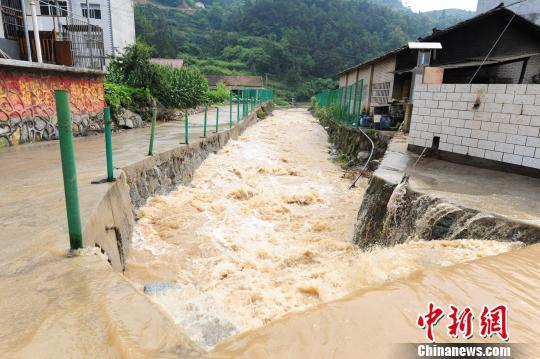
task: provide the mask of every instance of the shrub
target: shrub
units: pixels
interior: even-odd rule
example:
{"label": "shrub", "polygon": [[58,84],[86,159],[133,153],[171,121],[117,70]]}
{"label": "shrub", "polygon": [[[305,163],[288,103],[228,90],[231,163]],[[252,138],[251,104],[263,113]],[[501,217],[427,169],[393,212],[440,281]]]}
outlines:
{"label": "shrub", "polygon": [[123,55],[118,57],[114,57],[108,67],[107,81],[111,82],[124,84],[136,88],[153,88],[159,85],[159,79],[158,66],[151,63],[150,60],[153,50],[150,46],[138,40],[134,45],[127,47]]}
{"label": "shrub", "polygon": [[213,104],[222,104],[229,99],[230,93],[230,92],[226,87],[225,82],[221,81],[217,83],[216,88],[215,90],[208,90],[207,93],[208,103]]}
{"label": "shrub", "polygon": [[162,105],[169,107],[184,108],[190,108],[198,106],[206,101],[206,95],[208,88],[208,84],[206,79],[198,70],[187,68],[178,69],[166,66],[158,66],[159,80],[159,84],[151,90]]}
{"label": "shrub", "polygon": [[150,91],[147,89],[134,88],[127,85],[118,84],[107,82],[105,84],[105,99],[108,105],[112,108],[125,107],[129,107],[135,102],[140,102],[147,101],[148,97],[151,96]]}
{"label": "shrub", "polygon": [[136,111],[141,114],[145,118],[149,117],[144,112],[145,107],[154,107],[154,100],[148,89],[135,88],[125,85],[106,82],[105,85],[105,99],[111,110],[114,117],[122,114],[124,108],[135,107]]}
{"label": "shrub", "polygon": [[208,85],[206,79],[198,70],[184,68],[180,69],[152,64],[150,58],[154,49],[138,40],[134,45],[127,48],[122,56],[115,57],[109,65],[107,79],[109,86],[108,102],[112,107],[122,105],[122,101],[128,101],[128,91],[131,95],[138,94],[128,89],[147,89],[146,96],[150,93],[163,105],[167,107],[186,108],[194,107],[205,102],[207,98]]}

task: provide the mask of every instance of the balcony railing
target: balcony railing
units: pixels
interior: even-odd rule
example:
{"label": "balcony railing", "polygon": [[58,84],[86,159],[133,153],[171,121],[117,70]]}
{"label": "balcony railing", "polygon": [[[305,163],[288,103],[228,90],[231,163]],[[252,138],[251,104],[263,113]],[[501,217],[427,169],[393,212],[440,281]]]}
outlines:
{"label": "balcony railing", "polygon": [[[0,12],[3,20],[5,37],[9,39],[18,40],[20,58],[38,62],[38,49],[41,48],[40,54],[43,62],[61,65],[100,70],[104,68],[106,59],[104,47],[103,31],[101,27],[90,24],[88,20],[60,8],[52,14],[59,14],[64,16],[40,16],[40,21],[44,18],[50,18],[49,24],[46,29],[39,29],[39,48],[36,43],[33,26],[29,29],[25,28],[24,13],[22,7],[22,0],[0,0]],[[27,19],[26,23],[28,27],[33,23],[31,15],[27,14]],[[40,4],[46,4],[50,6],[50,2],[40,1]]]}

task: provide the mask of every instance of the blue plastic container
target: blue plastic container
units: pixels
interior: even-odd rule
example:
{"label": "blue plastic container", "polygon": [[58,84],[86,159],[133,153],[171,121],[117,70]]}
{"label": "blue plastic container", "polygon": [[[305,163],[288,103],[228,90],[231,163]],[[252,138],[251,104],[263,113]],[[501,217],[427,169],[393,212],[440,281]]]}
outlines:
{"label": "blue plastic container", "polygon": [[383,130],[387,130],[391,128],[392,119],[391,118],[389,115],[382,115],[380,122],[380,129]]}
{"label": "blue plastic container", "polygon": [[365,127],[369,127],[371,123],[371,120],[369,116],[368,116],[365,115],[360,117],[360,126]]}

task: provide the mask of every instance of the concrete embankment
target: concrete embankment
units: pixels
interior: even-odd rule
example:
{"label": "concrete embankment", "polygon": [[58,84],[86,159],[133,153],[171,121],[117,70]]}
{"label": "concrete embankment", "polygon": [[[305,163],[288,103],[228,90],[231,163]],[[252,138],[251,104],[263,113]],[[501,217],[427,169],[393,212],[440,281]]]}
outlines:
{"label": "concrete embankment", "polygon": [[[335,121],[321,117],[320,116],[319,121],[326,130],[329,136],[329,140],[337,151],[350,159],[367,159],[371,150],[371,143],[359,129],[345,126]],[[372,140],[375,146],[372,160],[377,160],[382,158],[391,140],[396,131],[378,131],[370,129],[364,129],[364,131]]]}
{"label": "concrete embankment", "polygon": [[[238,138],[246,128],[256,122],[258,118],[255,111],[243,121],[232,128],[195,141],[189,145],[185,145],[159,153],[123,167],[120,172],[115,183],[108,191],[90,216],[84,230],[84,235],[87,245],[97,245],[107,255],[113,268],[122,272],[125,268],[125,258],[128,252],[134,224],[134,210],[144,205],[149,197],[166,194],[183,184],[189,184],[196,170],[209,155],[218,151],[231,139]],[[266,103],[261,106],[267,112],[272,111],[272,103]]]}
{"label": "concrete embankment", "polygon": [[410,239],[428,240],[457,239],[480,239],[506,241],[520,241],[527,244],[540,242],[540,227],[538,221],[538,191],[539,181],[531,178],[448,163],[432,159],[422,159],[416,164],[417,157],[406,151],[406,139],[397,137],[393,140],[380,166],[371,179],[365,194],[359,213],[355,233],[354,242],[362,248],[369,248],[377,245],[388,246],[404,242]]}

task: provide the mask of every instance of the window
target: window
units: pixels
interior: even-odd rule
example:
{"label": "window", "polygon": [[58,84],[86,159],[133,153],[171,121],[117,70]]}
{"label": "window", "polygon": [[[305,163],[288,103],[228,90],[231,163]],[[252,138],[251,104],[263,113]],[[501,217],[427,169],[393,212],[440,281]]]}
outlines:
{"label": "window", "polygon": [[389,99],[390,95],[390,82],[384,82],[380,83],[374,83],[372,87],[372,100],[375,104],[384,105],[388,104]]}
{"label": "window", "polygon": [[99,4],[94,4],[90,3],[89,6],[89,17],[88,14],[88,10],[85,2],[84,4],[81,4],[83,17],[87,18],[88,17],[95,19],[100,19],[102,18],[101,13],[101,9]]}
{"label": "window", "polygon": [[50,16],[60,16],[64,17],[67,16],[68,8],[67,1],[45,0],[40,0],[40,11],[41,15]]}
{"label": "window", "polygon": [[0,11],[2,19],[1,19],[0,23],[3,23],[4,33],[5,38],[10,39],[17,39],[19,31],[23,30],[23,26],[22,7],[21,0],[0,0]]}

